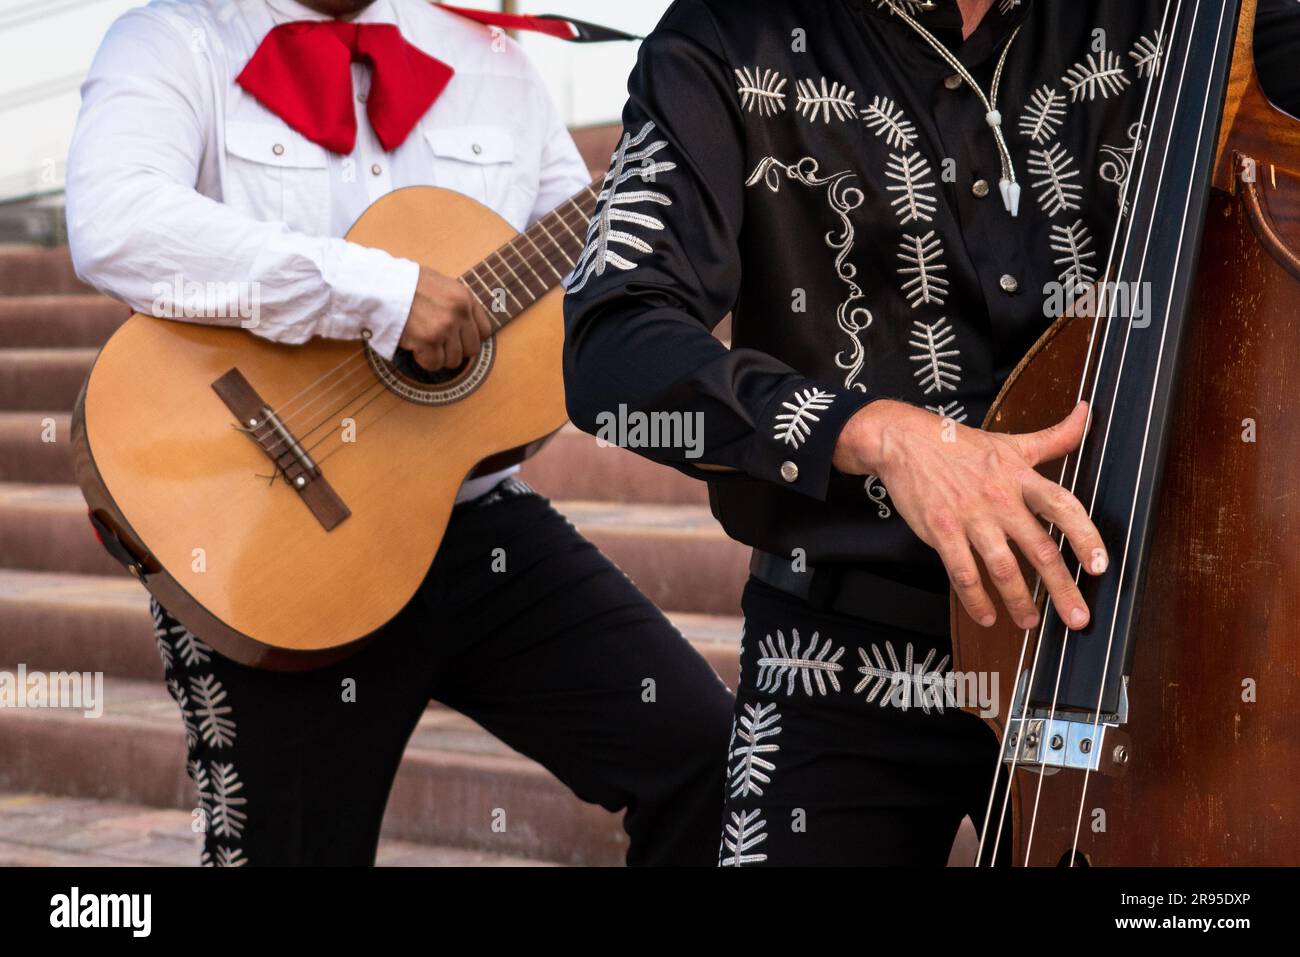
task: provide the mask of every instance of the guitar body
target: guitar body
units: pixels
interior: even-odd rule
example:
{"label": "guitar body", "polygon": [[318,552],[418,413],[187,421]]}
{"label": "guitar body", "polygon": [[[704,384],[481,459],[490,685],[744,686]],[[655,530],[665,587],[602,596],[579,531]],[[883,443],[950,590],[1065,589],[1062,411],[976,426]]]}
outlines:
{"label": "guitar body", "polygon": [[[564,423],[561,290],[555,287],[490,339],[490,362],[473,365],[436,389],[438,405],[414,401],[383,385],[360,343],[319,339],[298,347],[270,343],[246,331],[133,315],[107,343],[93,367],[73,415],[78,478],[93,513],[135,557],[137,573],[157,599],[199,637],[238,662],[280,669],[313,667],[339,657],[390,620],[412,597],[433,561],[460,485],[482,462],[518,461]],[[447,275],[460,275],[517,235],[501,217],[465,196],[430,186],[392,192],[367,209],[347,238],[420,263]],[[282,474],[279,478],[267,453],[245,432],[212,384],[235,368],[272,411],[285,407],[287,422],[348,514],[329,531]],[[355,442],[343,441],[348,416],[355,425]]]}
{"label": "guitar body", "polygon": [[[992,859],[995,840],[1014,865],[1234,866],[1295,865],[1300,858],[1300,634],[1300,507],[1294,474],[1300,461],[1300,436],[1291,407],[1300,367],[1300,328],[1294,321],[1300,265],[1300,177],[1297,125],[1271,107],[1253,79],[1249,29],[1238,40],[1238,58],[1216,176],[1201,246],[1162,482],[1156,495],[1155,526],[1137,621],[1126,722],[1104,740],[1099,772],[1082,770],[1017,767],[1010,776],[1010,824],[997,836],[998,796],[982,860]],[[990,431],[1024,433],[1059,422],[1073,407],[1089,348],[1090,318],[1060,318],[1013,373],[985,420]],[[953,600],[954,662],[958,671],[987,671],[999,675],[998,718],[988,721],[1003,743],[1016,676],[1032,666],[1033,642],[1023,658],[1024,634],[1002,616],[992,629],[980,629]],[[1241,177],[1232,150],[1250,151],[1260,173],[1252,181]],[[1060,462],[1041,471],[1059,480]],[[1038,667],[1053,673],[1056,657]]]}

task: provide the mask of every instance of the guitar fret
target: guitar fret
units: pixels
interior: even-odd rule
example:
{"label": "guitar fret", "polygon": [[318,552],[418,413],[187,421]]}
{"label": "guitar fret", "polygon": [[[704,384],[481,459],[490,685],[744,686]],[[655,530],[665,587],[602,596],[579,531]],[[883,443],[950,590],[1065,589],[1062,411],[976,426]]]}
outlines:
{"label": "guitar fret", "polygon": [[[580,251],[585,242],[572,230],[572,229],[563,217],[557,217],[566,230],[574,239],[578,243]],[[579,210],[581,214],[581,209],[574,204]]]}
{"label": "guitar fret", "polygon": [[[547,229],[545,228],[544,221],[539,221],[537,225],[546,235],[561,253],[567,255],[564,250]],[[562,280],[563,276],[548,259],[547,265],[557,277],[557,280]]]}
{"label": "guitar fret", "polygon": [[[495,255],[501,263],[510,273],[518,285],[522,287],[526,293],[530,296],[530,304],[536,301],[537,297],[522,279],[518,275],[505,258],[501,250],[498,250]],[[521,301],[515,295],[516,302]],[[509,248],[508,246],[502,248]]]}
{"label": "guitar fret", "polygon": [[[490,273],[497,284],[495,288],[504,290],[510,297],[514,299],[521,311],[524,307],[522,303],[514,294],[509,287],[492,268],[486,259],[480,264]],[[490,289],[494,303],[495,305],[495,289]]]}
{"label": "guitar fret", "polygon": [[465,280],[465,276],[470,276],[478,281],[491,298],[491,289],[483,279],[477,273],[478,265],[465,272],[460,280],[472,297],[488,315],[495,329],[499,330],[503,324],[496,319],[494,311],[482,299]]}
{"label": "guitar fret", "polygon": [[[541,258],[554,273],[554,267],[551,267],[544,253],[533,240],[529,233],[525,231],[522,235],[533,247]],[[537,271],[530,266],[530,270],[532,270],[539,280],[542,281],[541,276],[535,272]],[[556,273],[557,280],[562,279],[561,275]]]}

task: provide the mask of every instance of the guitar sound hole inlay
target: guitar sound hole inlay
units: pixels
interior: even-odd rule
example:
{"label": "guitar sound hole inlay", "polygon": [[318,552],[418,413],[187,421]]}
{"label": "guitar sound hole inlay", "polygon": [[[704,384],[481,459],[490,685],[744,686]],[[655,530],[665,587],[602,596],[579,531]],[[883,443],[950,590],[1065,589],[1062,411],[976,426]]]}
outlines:
{"label": "guitar sound hole inlay", "polygon": [[367,360],[372,370],[386,388],[401,397],[417,404],[435,406],[452,404],[470,395],[482,385],[490,372],[495,356],[495,338],[488,338],[475,356],[456,370],[443,370],[431,373],[418,366],[409,353],[402,349],[392,361],[383,359],[367,345],[365,349]]}

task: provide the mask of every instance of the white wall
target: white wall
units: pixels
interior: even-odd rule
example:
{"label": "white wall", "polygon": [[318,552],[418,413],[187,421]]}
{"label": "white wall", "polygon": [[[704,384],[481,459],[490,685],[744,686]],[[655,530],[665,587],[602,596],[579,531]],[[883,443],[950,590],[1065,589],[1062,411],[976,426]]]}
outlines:
{"label": "white wall", "polygon": [[[0,202],[61,190],[63,182],[64,161],[79,101],[78,88],[99,41],[114,18],[139,0],[0,0],[0,145]],[[636,43],[577,45],[542,36],[524,36],[524,44],[542,72],[569,125],[584,125],[617,119],[626,93],[625,80],[635,58]],[[669,4],[667,0],[518,0],[520,12],[557,13],[604,24],[642,35],[650,30]],[[498,0],[459,0],[459,5],[500,10]]]}

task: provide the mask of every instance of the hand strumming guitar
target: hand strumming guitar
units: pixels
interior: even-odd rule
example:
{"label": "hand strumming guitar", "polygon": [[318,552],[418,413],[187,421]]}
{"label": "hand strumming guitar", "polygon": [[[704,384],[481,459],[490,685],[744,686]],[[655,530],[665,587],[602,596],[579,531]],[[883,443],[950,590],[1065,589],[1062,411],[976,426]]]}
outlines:
{"label": "hand strumming guitar", "polygon": [[408,319],[399,342],[399,347],[410,351],[419,365],[427,370],[454,369],[477,353],[483,341],[493,334],[494,326],[488,314],[463,283],[422,266]]}
{"label": "hand strumming guitar", "polygon": [[996,620],[995,608],[983,585],[971,548],[978,552],[1014,621],[1022,628],[1036,627],[1040,617],[1008,540],[1014,541],[1024,556],[1040,573],[1061,619],[1075,630],[1086,626],[1090,614],[1057,546],[1035,515],[1054,523],[1065,534],[1083,567],[1096,576],[1106,571],[1107,555],[1099,533],[1081,503],[1066,489],[1035,472],[1034,465],[1061,458],[1077,448],[1085,431],[1089,407],[1081,402],[1065,420],[1040,432],[1016,435],[995,434],[948,422],[929,412],[901,402],[880,399],[862,408],[844,427],[835,450],[834,466],[845,474],[878,475],[902,517],[918,536],[940,554],[956,593],[973,619],[987,628]]}

